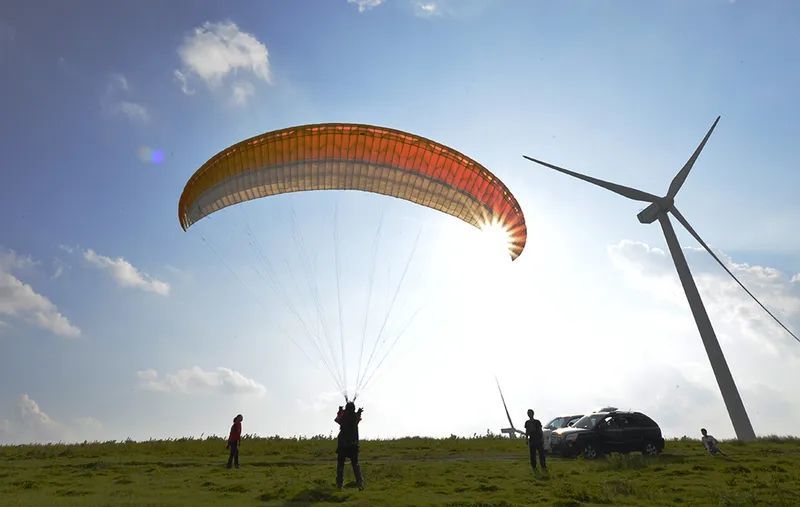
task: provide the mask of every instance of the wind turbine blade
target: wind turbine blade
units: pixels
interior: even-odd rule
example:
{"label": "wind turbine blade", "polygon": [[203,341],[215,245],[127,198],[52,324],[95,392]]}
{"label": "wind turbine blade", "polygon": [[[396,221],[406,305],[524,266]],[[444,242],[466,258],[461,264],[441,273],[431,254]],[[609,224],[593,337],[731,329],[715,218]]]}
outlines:
{"label": "wind turbine blade", "polygon": [[720,119],[720,116],[718,116],[705,136],[692,155],[680,171],[676,175],[672,181],[668,189],[667,198],[674,198],[677,193],[685,181],[694,164]]}
{"label": "wind turbine blade", "polygon": [[623,196],[633,200],[648,202],[653,202],[658,198],[649,193],[584,175],[531,157],[523,154],[523,157],[533,162],[588,182],[602,187]]}
{"label": "wind turbine blade", "polygon": [[737,283],[761,308],[787,332],[796,340],[800,343],[800,338],[791,331],[745,287],[743,283],[735,276],[693,229],[688,222],[674,206],[671,211],[677,219],[684,227],[716,261]]}
{"label": "wind turbine blade", "polygon": [[515,431],[519,431],[514,426],[512,421],[501,389],[499,383],[499,381],[496,377],[496,381],[498,389],[500,393],[501,399],[503,403],[506,414],[511,428]]}

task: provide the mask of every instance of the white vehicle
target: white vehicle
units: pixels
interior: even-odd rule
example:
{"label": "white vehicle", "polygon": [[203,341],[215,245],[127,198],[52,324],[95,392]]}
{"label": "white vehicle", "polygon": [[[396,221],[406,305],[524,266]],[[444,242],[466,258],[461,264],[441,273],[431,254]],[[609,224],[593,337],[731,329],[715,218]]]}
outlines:
{"label": "white vehicle", "polygon": [[548,442],[549,446],[548,451],[558,450],[559,444],[559,430],[566,428],[569,428],[584,415],[579,414],[569,415],[556,417],[549,421],[544,427],[549,435]]}

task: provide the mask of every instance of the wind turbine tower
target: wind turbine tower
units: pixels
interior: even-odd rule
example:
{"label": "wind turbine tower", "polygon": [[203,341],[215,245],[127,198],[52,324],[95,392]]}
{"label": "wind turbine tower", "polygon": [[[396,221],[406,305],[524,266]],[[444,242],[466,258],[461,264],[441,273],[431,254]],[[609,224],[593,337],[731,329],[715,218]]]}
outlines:
{"label": "wind turbine tower", "polygon": [[[684,290],[737,437],[740,441],[751,441],[755,439],[754,431],[721,348],[679,243],[669,217],[670,212],[687,230],[750,295],[755,298],[727,268],[698,235],[674,205],[674,200],[719,120],[718,116],[710,129],[689,159],[672,181],[665,196],[659,197],[643,191],[608,182],[572,171],[526,156],[525,158],[541,165],[599,186],[633,200],[648,202],[648,206],[636,216],[642,224],[648,224],[658,221],[661,226],[680,280]],[[756,299],[756,300],[777,322],[777,318]]]}
{"label": "wind turbine tower", "polygon": [[503,395],[502,390],[500,387],[499,380],[496,378],[497,385],[505,411],[510,427],[501,429],[501,434],[508,434],[509,438],[513,439],[517,438],[517,433],[525,437],[526,433],[514,427],[514,426]]}

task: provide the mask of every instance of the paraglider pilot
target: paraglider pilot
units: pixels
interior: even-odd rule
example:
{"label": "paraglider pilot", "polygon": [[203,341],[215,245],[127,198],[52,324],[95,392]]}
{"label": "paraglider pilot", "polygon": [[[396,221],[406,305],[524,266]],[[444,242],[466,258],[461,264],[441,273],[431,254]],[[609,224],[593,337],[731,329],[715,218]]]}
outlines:
{"label": "paraglider pilot", "polygon": [[340,405],[335,421],[340,427],[337,442],[337,465],[336,482],[337,488],[341,489],[343,485],[344,466],[346,459],[350,459],[355,477],[357,487],[362,491],[364,487],[358,458],[359,450],[359,439],[358,426],[364,408],[360,408],[356,411],[354,402],[348,400],[343,410]]}

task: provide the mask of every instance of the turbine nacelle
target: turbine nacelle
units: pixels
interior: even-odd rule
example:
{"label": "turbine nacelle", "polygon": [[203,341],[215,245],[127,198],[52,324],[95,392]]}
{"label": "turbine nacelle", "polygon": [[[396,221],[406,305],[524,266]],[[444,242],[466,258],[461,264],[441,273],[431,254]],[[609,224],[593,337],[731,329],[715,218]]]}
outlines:
{"label": "turbine nacelle", "polygon": [[657,220],[659,214],[663,212],[665,213],[671,210],[674,203],[674,198],[667,196],[657,199],[639,213],[636,215],[641,224],[649,224]]}

